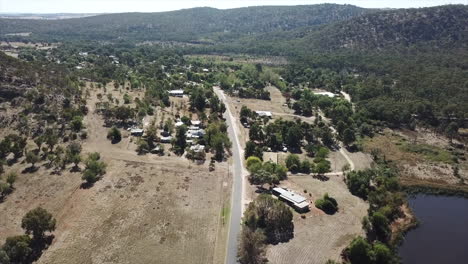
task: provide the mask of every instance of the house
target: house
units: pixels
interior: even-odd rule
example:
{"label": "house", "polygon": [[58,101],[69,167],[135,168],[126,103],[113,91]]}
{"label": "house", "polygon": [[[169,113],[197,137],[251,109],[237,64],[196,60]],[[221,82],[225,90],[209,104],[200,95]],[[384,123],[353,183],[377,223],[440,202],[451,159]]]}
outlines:
{"label": "house", "polygon": [[193,126],[197,126],[198,128],[201,124],[201,121],[199,120],[191,120],[191,125]]}
{"label": "house", "polygon": [[169,93],[170,96],[181,97],[183,97],[184,93],[184,91],[182,90],[170,90]]}
{"label": "house", "polygon": [[130,131],[131,135],[134,136],[142,136],[144,132],[144,130],[139,128],[132,128]]}
{"label": "house", "polygon": [[197,153],[200,152],[204,151],[205,147],[206,146],[202,145],[196,144],[198,145],[194,145],[190,147],[190,150],[192,150]]}
{"label": "house", "polygon": [[205,131],[202,129],[198,129],[194,130],[188,130],[186,133],[186,137],[191,138],[199,138],[204,136],[205,135]]}
{"label": "house", "polygon": [[293,192],[293,191],[283,188],[279,187],[275,187],[274,189],[273,187],[273,194],[279,198],[277,199],[279,199],[286,202],[287,203],[297,211],[300,212],[307,212],[309,209],[309,203],[306,198]]}
{"label": "house", "polygon": [[204,72],[209,72],[209,69],[205,68],[201,70]]}
{"label": "house", "polygon": [[176,128],[177,127],[179,127],[185,124],[181,121],[179,121],[175,123]]}
{"label": "house", "polygon": [[161,137],[160,142],[163,143],[171,143],[172,139],[172,136],[164,136],[166,137]]}
{"label": "house", "polygon": [[328,92],[314,92],[315,95],[329,96],[328,97],[332,98],[336,96],[334,93]]}
{"label": "house", "polygon": [[272,118],[272,113],[268,111],[255,111],[255,113],[261,117],[265,117]]}

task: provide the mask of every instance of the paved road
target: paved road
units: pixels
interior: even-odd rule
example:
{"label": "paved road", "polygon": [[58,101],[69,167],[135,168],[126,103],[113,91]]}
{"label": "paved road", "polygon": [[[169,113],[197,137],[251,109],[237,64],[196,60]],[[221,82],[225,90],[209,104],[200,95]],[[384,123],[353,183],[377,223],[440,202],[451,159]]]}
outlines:
{"label": "paved road", "polygon": [[241,228],[241,221],[243,210],[243,206],[245,199],[243,187],[245,183],[245,179],[244,175],[245,169],[243,166],[243,150],[239,142],[237,134],[238,129],[234,117],[231,112],[224,94],[217,86],[213,89],[217,95],[225,104],[227,109],[224,116],[228,125],[228,134],[232,142],[233,164],[232,168],[233,182],[233,186],[231,200],[231,205],[229,226],[227,246],[227,252],[225,262],[227,264],[233,264],[237,263],[237,253],[238,239]]}

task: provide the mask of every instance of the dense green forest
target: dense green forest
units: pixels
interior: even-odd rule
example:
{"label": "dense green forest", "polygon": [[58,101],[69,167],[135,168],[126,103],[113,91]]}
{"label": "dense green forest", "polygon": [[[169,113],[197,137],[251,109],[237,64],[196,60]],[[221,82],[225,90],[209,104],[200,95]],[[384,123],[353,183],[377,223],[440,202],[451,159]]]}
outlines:
{"label": "dense green forest", "polygon": [[113,40],[122,39],[134,41],[176,41],[209,43],[236,38],[246,35],[277,31],[284,31],[302,27],[318,25],[344,20],[372,11],[349,5],[342,5],[325,4],[321,5],[299,6],[254,7],[222,10],[211,8],[195,8],[169,12],[155,13],[137,13],[109,14],[83,18],[62,20],[58,21],[9,19],[0,19],[0,34],[2,38],[15,39],[21,39],[16,36],[5,36],[6,33],[32,32],[31,39],[47,41],[60,41],[84,39],[89,40]]}

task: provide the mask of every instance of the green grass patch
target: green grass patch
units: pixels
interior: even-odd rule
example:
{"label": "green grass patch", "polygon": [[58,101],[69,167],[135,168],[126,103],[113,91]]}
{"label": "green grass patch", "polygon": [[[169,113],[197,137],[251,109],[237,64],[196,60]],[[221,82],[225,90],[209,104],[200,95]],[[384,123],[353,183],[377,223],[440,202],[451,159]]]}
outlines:
{"label": "green grass patch", "polygon": [[221,215],[223,225],[225,225],[229,220],[230,210],[230,206],[228,205],[226,205],[222,208]]}
{"label": "green grass patch", "polygon": [[412,144],[407,142],[401,141],[400,147],[403,151],[415,153],[422,155],[425,159],[430,161],[451,164],[455,163],[455,159],[454,155],[450,152],[441,148],[434,146],[426,144]]}

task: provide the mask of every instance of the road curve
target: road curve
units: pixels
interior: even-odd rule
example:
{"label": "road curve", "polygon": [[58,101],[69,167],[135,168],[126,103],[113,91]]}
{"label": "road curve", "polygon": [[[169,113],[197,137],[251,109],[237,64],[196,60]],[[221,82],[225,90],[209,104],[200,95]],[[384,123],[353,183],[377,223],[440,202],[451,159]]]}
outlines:
{"label": "road curve", "polygon": [[240,144],[237,132],[238,131],[235,119],[230,110],[228,103],[224,94],[219,87],[214,87],[214,90],[217,95],[224,103],[227,109],[224,116],[228,125],[228,135],[232,142],[232,153],[233,160],[232,169],[233,181],[230,216],[227,243],[227,251],[225,261],[226,264],[234,264],[238,263],[237,259],[238,245],[238,239],[241,228],[241,222],[245,198],[244,188],[245,184],[245,169],[243,163],[244,152]]}

